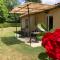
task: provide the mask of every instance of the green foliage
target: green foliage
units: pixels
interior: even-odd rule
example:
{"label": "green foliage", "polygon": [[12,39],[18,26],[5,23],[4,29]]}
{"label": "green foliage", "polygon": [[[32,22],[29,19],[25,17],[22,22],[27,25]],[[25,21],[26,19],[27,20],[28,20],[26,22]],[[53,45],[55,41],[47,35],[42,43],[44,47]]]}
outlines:
{"label": "green foliage", "polygon": [[[20,4],[18,0],[4,0],[5,2],[6,7],[7,7],[9,12],[15,7]],[[18,20],[19,18],[18,16],[18,19],[15,19],[16,15],[15,17],[14,14],[9,14],[8,17],[9,18],[5,21],[12,23],[10,22],[15,23],[20,21]]]}
{"label": "green foliage", "polygon": [[42,41],[41,40],[43,36],[38,36],[40,35],[36,36],[36,40],[38,41]]}
{"label": "green foliage", "polygon": [[12,27],[17,27],[15,26],[20,27],[20,23],[8,23],[4,22],[6,23],[1,23],[0,26],[0,28]]}
{"label": "green foliage", "polygon": [[4,21],[7,19],[8,15],[7,12],[8,14],[8,10],[4,3],[4,0],[0,0],[0,23],[6,22]]}
{"label": "green foliage", "polygon": [[10,18],[8,18],[10,10],[16,6],[20,4],[19,3],[18,0],[0,0],[0,23],[2,23],[6,21],[10,20]]}
{"label": "green foliage", "polygon": [[4,0],[5,2],[5,4],[9,11],[10,11],[16,6],[20,4],[18,0]]}
{"label": "green foliage", "polygon": [[41,32],[40,34],[36,35],[36,40],[40,41],[41,40],[45,33],[46,32]]}
{"label": "green foliage", "polygon": [[20,23],[20,14],[12,14],[10,13],[8,17],[8,18],[7,22],[10,23]]}

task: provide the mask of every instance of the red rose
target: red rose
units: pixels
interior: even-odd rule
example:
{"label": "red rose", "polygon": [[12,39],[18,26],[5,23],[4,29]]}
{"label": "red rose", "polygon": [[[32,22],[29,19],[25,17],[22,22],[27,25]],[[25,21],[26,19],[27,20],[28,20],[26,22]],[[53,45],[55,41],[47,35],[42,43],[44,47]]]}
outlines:
{"label": "red rose", "polygon": [[55,32],[51,33],[50,32],[46,33],[42,39],[42,44],[46,50],[47,53],[49,57],[54,58],[52,59],[58,60],[56,59],[60,60],[60,29],[56,29]]}

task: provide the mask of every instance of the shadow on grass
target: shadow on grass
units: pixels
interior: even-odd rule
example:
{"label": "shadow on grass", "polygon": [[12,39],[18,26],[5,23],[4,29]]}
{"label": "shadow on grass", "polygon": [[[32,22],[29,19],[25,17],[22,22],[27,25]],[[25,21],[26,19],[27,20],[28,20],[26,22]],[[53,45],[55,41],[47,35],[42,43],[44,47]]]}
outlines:
{"label": "shadow on grass", "polygon": [[39,60],[49,60],[48,55],[45,53],[43,52],[39,54],[38,57]]}
{"label": "shadow on grass", "polygon": [[21,34],[21,31],[14,31],[14,33]]}
{"label": "shadow on grass", "polygon": [[14,31],[14,33],[18,34],[20,39],[20,37],[23,38],[28,37],[23,35],[25,34],[21,31],[16,31],[18,32]]}
{"label": "shadow on grass", "polygon": [[23,43],[24,42],[22,42],[16,38],[14,37],[2,37],[1,40],[4,44],[9,45],[11,45]]}

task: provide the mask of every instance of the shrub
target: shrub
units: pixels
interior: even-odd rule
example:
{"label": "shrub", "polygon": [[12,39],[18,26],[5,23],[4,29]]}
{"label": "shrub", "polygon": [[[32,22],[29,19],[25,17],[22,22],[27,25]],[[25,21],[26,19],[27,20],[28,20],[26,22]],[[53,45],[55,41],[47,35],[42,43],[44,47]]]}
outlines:
{"label": "shrub", "polygon": [[12,27],[17,27],[15,26],[20,27],[20,23],[10,23],[4,22],[6,23],[1,23],[0,26],[0,28]]}
{"label": "shrub", "polygon": [[39,42],[41,40],[45,33],[46,32],[41,32],[40,34],[36,35],[36,38]]}

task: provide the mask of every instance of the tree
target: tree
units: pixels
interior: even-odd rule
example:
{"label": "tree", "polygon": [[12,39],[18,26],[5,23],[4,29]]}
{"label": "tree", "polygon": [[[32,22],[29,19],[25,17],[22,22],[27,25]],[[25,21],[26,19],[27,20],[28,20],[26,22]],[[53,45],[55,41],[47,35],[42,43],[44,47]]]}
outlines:
{"label": "tree", "polygon": [[20,4],[18,0],[4,0],[5,4],[9,11],[10,11],[16,6]]}
{"label": "tree", "polygon": [[9,20],[8,15],[9,17],[9,11],[10,13],[11,9],[20,4],[18,0],[0,0],[0,23],[4,22]]}
{"label": "tree", "polygon": [[4,20],[5,21],[8,16],[8,13],[7,15],[8,11],[8,10],[4,3],[4,0],[0,0],[0,22],[1,24]]}
{"label": "tree", "polygon": [[[20,5],[20,2],[17,0],[4,0],[5,6],[7,7],[8,11],[9,12],[15,7],[18,5]],[[8,19],[5,21],[9,22],[10,20],[14,21],[14,19],[11,19],[11,17],[9,13],[8,13]],[[14,18],[13,14],[12,17]]]}
{"label": "tree", "polygon": [[41,0],[25,0],[25,2],[36,2],[41,3]]}

